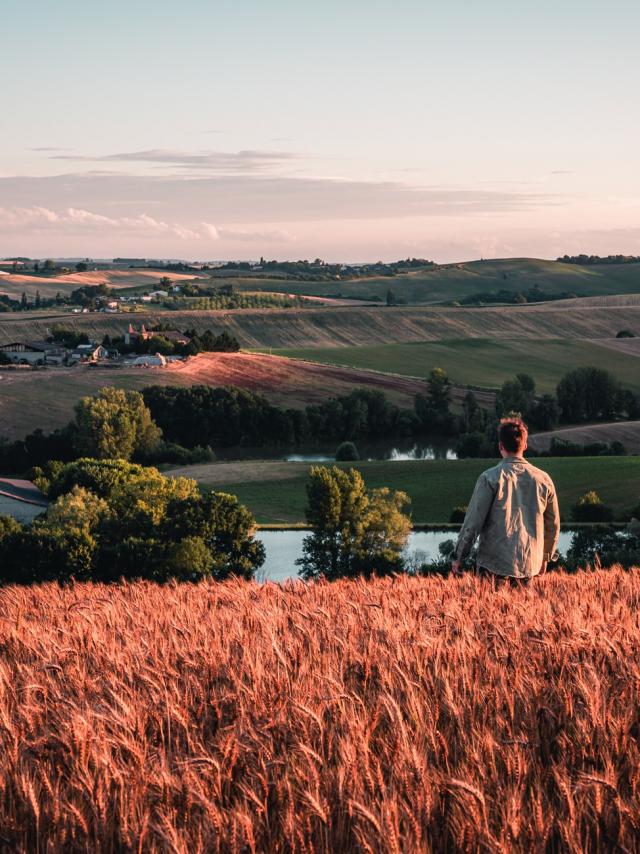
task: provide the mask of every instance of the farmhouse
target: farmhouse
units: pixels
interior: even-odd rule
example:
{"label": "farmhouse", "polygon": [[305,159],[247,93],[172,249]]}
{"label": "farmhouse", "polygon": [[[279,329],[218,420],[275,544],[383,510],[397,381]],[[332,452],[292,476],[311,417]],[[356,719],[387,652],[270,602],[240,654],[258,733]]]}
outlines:
{"label": "farmhouse", "polygon": [[69,354],[68,359],[69,363],[78,362],[95,362],[109,358],[109,352],[104,346],[92,344],[80,344]]}
{"label": "farmhouse", "polygon": [[14,364],[32,365],[61,364],[66,359],[67,351],[58,344],[52,344],[42,341],[22,341],[0,345],[0,351]]}
{"label": "farmhouse", "polygon": [[10,516],[22,523],[28,523],[45,511],[48,505],[47,497],[30,481],[15,479],[0,479],[0,516]]}
{"label": "farmhouse", "polygon": [[191,338],[176,330],[147,330],[143,323],[139,332],[137,331],[131,323],[124,337],[125,344],[129,345],[140,340],[143,341],[151,339],[155,337],[162,337],[175,343],[184,345],[190,343]]}

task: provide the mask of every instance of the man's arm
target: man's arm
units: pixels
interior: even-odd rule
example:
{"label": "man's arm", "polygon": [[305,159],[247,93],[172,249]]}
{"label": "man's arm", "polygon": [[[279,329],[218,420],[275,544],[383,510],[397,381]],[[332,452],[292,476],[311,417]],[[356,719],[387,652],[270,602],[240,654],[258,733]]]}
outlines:
{"label": "man's arm", "polygon": [[461,563],[469,554],[478,535],[483,527],[494,500],[494,491],[483,473],[477,480],[458,539],[454,558],[452,562],[452,571],[458,572]]}
{"label": "man's arm", "polygon": [[544,513],[544,547],[542,573],[545,571],[547,562],[554,560],[560,532],[560,516],[558,503],[555,488],[552,488],[547,500],[547,504]]}

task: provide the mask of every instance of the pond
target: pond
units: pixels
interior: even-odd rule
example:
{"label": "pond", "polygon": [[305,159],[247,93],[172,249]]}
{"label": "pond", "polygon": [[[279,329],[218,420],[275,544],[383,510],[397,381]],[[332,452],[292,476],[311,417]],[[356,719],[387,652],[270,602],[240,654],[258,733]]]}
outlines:
{"label": "pond", "polygon": [[[442,459],[454,460],[458,458],[454,448],[447,440],[440,437],[423,437],[418,441],[411,439],[403,439],[372,442],[355,442],[362,461],[396,461]],[[241,447],[215,449],[219,460],[279,460],[291,462],[326,463],[335,461],[335,453],[339,443],[298,446],[293,448]]]}
{"label": "pond", "polygon": [[[298,568],[294,562],[302,555],[302,542],[308,531],[299,530],[259,531],[257,537],[265,546],[266,561],[259,571],[259,578],[278,582],[297,577]],[[457,530],[432,530],[430,531],[416,531],[411,534],[406,552],[409,558],[414,556],[421,560],[438,559],[438,547],[444,541],[457,538]],[[572,531],[562,531],[558,547],[561,552],[566,553],[571,543]]]}

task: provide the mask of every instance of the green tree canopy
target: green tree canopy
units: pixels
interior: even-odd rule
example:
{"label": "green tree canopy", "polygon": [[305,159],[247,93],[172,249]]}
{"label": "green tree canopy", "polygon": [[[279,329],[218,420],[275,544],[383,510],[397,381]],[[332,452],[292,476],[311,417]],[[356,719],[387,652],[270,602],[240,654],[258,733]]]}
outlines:
{"label": "green tree canopy", "polygon": [[310,471],[310,478],[307,486],[308,504],[306,512],[307,520],[314,532],[306,537],[303,544],[303,556],[297,562],[302,576],[307,579],[324,576],[330,579],[347,576],[381,574],[402,570],[403,565],[401,553],[407,541],[411,526],[410,520],[402,511],[409,500],[403,492],[391,492],[387,489],[368,490],[360,473],[354,469],[345,471],[337,467],[313,466]]}
{"label": "green tree canopy", "polygon": [[153,449],[159,442],[162,434],[160,429],[154,422],[142,396],[139,392],[107,387],[101,389],[96,397],[83,397],[75,407],[75,419],[73,423],[74,441],[78,453],[91,457],[102,459],[121,459],[128,460],[136,453],[145,453]]}
{"label": "green tree canopy", "polygon": [[616,380],[608,371],[595,367],[582,367],[567,373],[561,380],[557,387],[557,397],[564,421],[570,423],[577,423],[611,418],[615,413],[619,398],[619,384]]}

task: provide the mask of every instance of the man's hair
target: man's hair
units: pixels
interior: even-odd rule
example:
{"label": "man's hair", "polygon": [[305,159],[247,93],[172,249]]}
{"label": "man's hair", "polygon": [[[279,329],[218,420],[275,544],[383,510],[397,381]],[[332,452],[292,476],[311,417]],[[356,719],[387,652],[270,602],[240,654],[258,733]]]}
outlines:
{"label": "man's hair", "polygon": [[528,431],[527,425],[520,418],[505,418],[500,421],[498,432],[499,441],[508,453],[518,453],[522,451],[527,443]]}

